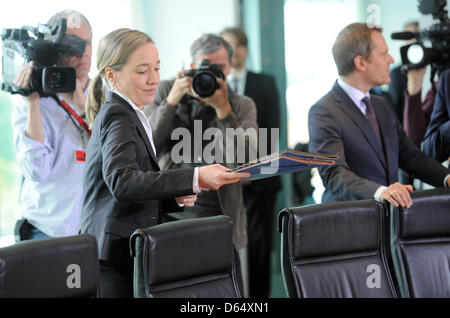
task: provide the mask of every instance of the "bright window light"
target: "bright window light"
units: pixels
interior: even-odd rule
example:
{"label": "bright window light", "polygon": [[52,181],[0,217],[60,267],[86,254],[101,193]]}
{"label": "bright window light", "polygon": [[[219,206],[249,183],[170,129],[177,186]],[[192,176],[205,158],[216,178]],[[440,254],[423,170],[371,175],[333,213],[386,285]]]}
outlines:
{"label": "bright window light", "polygon": [[357,22],[359,18],[357,0],[333,0],[323,1],[287,0],[285,6],[286,67],[288,80],[287,86],[288,126],[289,139],[287,144],[291,147],[300,142],[305,143],[309,142],[308,125],[308,110],[315,102],[329,91],[337,77],[337,72],[332,55],[332,46],[339,31],[351,22]]}

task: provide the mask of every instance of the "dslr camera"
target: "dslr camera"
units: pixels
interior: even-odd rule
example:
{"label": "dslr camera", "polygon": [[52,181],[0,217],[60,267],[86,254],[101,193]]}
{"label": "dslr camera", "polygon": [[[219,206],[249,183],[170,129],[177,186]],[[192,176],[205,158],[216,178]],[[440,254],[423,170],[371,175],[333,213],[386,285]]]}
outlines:
{"label": "dslr camera", "polygon": [[[450,67],[450,21],[448,17],[448,13],[445,9],[447,2],[446,0],[418,0],[418,7],[420,12],[425,15],[432,14],[434,19],[439,19],[440,23],[435,24],[427,29],[416,32],[398,32],[391,35],[392,39],[397,40],[410,40],[415,39],[414,43],[401,47],[400,51],[404,70],[419,69],[431,64],[432,69],[431,78],[434,78],[436,71],[439,75],[444,71]],[[425,46],[425,42],[429,42],[432,47]]]}
{"label": "dslr camera", "polygon": [[[83,54],[86,44],[84,40],[74,35],[67,35],[67,19],[62,19],[52,28],[47,25],[40,24],[36,28],[26,26],[19,29],[2,29],[2,73],[3,81],[1,89],[12,94],[19,94],[24,96],[28,96],[34,92],[38,92],[41,97],[47,97],[56,93],[71,92],[75,90],[76,84],[76,73],[74,68],[65,68],[56,66],[61,56],[75,56]],[[31,76],[29,89],[25,89],[15,86],[14,82],[18,74],[26,63],[34,60],[34,68]],[[50,36],[52,40],[45,39]]]}
{"label": "dslr camera", "polygon": [[203,98],[207,98],[213,96],[217,89],[220,89],[220,86],[216,79],[216,78],[220,78],[225,80],[225,76],[219,66],[211,63],[208,59],[204,59],[200,61],[198,69],[192,69],[187,73],[182,76],[184,77],[188,76],[193,78],[192,85],[193,89],[197,95]]}

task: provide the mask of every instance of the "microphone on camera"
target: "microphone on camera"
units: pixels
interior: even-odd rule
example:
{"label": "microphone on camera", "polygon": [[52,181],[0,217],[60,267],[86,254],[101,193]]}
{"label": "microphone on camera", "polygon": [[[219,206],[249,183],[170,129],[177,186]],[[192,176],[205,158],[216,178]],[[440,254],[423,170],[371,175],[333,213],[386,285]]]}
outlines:
{"label": "microphone on camera", "polygon": [[28,45],[27,50],[28,56],[31,61],[35,61],[37,65],[51,66],[57,63],[59,58],[58,52],[54,43],[49,42],[44,40],[34,40]]}
{"label": "microphone on camera", "polygon": [[413,39],[417,37],[417,33],[413,32],[405,31],[407,32],[401,32],[393,33],[391,36],[392,39],[395,40],[408,40]]}

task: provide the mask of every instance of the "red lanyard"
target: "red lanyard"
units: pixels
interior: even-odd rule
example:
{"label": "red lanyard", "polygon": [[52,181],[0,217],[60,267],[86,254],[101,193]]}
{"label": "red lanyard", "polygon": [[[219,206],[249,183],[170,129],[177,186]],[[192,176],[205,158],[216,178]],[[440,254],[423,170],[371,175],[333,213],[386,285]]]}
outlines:
{"label": "red lanyard", "polygon": [[57,102],[84,128],[89,134],[91,137],[92,133],[92,132],[87,124],[76,112],[65,100],[61,100],[55,95],[54,97]]}

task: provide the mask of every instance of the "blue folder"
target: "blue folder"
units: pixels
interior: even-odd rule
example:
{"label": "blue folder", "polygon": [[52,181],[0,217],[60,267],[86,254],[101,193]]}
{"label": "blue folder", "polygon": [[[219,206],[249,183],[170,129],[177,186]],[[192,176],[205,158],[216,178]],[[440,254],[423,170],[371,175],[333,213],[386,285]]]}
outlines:
{"label": "blue folder", "polygon": [[335,155],[305,153],[292,150],[285,150],[285,151],[263,157],[251,162],[237,167],[231,170],[231,172],[247,172],[251,174],[251,177],[247,178],[242,178],[242,180],[252,180],[261,179],[283,174],[296,172],[302,170],[311,169],[317,167],[333,165],[335,164],[335,160],[340,158]]}

